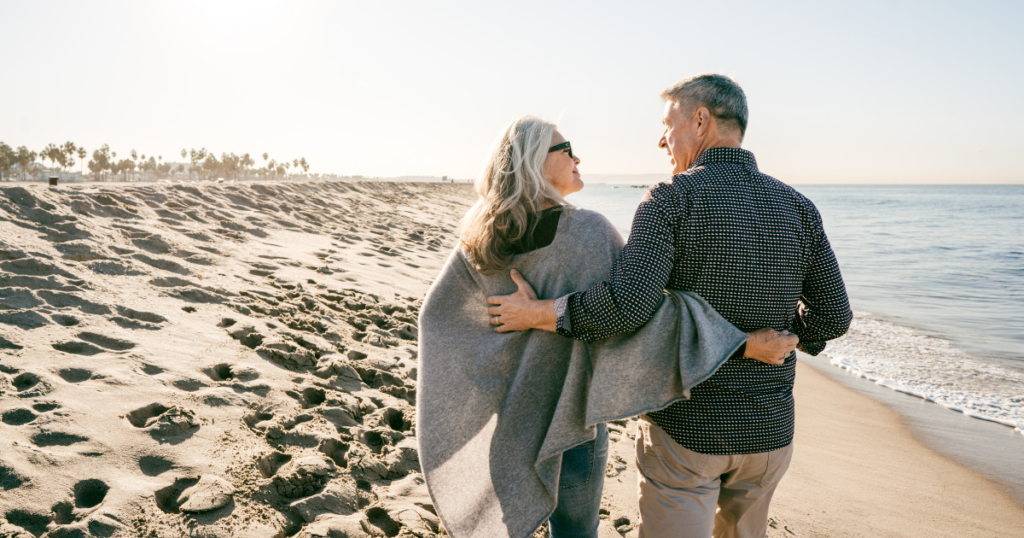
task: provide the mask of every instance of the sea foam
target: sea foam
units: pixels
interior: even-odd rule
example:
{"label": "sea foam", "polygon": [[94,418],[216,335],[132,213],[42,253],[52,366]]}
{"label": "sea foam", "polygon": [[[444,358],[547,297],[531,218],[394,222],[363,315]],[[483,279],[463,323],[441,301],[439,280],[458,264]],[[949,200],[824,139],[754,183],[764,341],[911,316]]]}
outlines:
{"label": "sea foam", "polygon": [[974,357],[945,340],[914,329],[879,319],[870,313],[858,312],[847,335],[829,343],[825,353],[832,364],[890,389],[916,396],[972,417],[1004,424],[1024,434],[1024,372]]}

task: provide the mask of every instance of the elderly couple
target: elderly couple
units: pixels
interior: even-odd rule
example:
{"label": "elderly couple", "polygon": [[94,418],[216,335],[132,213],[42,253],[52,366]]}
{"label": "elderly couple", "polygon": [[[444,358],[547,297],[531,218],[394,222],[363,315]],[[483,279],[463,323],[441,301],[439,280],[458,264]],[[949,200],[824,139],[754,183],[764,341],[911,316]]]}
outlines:
{"label": "elderly couple", "polygon": [[708,73],[681,81],[662,92],[664,132],[658,144],[669,152],[674,176],[648,189],[637,209],[626,244],[602,215],[570,206],[564,197],[583,188],[577,154],[555,125],[535,117],[520,117],[501,134],[476,184],[481,198],[465,217],[458,245],[428,294],[421,316],[418,422],[421,465],[439,517],[452,537],[528,536],[547,519],[551,537],[597,537],[608,446],[607,421],[639,414],[635,439],[641,537],[764,537],[771,497],[789,465],[793,450],[795,349],[814,355],[847,330],[853,317],[838,266],[814,204],[789,186],[759,171],[753,153],[740,148],[749,117],[744,91],[728,77]]}

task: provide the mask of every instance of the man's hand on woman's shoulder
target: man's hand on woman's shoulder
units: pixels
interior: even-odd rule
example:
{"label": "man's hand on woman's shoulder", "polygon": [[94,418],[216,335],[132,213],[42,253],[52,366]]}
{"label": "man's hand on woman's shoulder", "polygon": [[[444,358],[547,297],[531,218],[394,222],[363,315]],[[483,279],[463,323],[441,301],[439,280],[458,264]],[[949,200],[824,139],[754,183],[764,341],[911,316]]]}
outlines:
{"label": "man's hand on woman's shoulder", "polygon": [[534,328],[555,332],[557,319],[554,313],[554,300],[538,300],[537,296],[532,287],[517,270],[512,269],[510,273],[512,279],[517,285],[518,289],[516,293],[509,295],[488,297],[490,321],[495,327],[495,332],[504,332],[523,331]]}

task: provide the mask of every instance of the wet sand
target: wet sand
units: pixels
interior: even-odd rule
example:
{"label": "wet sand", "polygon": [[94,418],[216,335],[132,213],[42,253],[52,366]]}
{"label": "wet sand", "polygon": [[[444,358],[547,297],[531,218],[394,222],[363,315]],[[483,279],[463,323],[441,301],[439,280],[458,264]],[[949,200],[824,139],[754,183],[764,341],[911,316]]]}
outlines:
{"label": "wet sand", "polygon": [[926,446],[918,440],[899,414],[874,400],[840,385],[812,367],[799,364],[795,394],[797,405],[797,428],[793,464],[776,493],[771,512],[779,527],[787,526],[793,534],[775,531],[768,536],[852,537],[857,536],[927,537],[1020,536],[1024,525],[1024,510],[1000,486]]}

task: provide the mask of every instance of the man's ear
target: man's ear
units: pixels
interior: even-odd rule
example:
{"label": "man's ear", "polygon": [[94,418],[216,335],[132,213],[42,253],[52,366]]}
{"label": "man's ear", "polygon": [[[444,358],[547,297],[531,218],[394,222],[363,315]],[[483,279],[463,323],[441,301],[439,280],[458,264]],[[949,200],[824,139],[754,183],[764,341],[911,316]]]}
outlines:
{"label": "man's ear", "polygon": [[697,136],[701,137],[707,134],[710,127],[711,116],[709,110],[705,107],[699,107],[696,112],[697,116]]}

